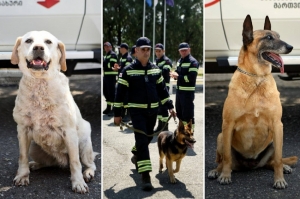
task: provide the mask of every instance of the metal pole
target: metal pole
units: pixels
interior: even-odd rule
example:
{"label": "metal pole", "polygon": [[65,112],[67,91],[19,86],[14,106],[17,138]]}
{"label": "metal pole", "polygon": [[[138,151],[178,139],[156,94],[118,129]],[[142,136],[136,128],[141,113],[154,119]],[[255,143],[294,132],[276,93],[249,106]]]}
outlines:
{"label": "metal pole", "polygon": [[145,33],[145,9],[146,5],[145,4],[146,0],[144,0],[144,4],[143,13],[143,32],[142,36],[144,37]]}
{"label": "metal pole", "polygon": [[164,29],[163,27],[164,32],[163,39],[164,41],[163,42],[165,50],[166,48],[166,0],[164,0]]}
{"label": "metal pole", "polygon": [[152,58],[153,56],[152,63],[154,63],[155,57],[155,26],[156,20],[155,22],[156,9],[155,2],[153,5],[153,44],[152,49],[153,51]]}

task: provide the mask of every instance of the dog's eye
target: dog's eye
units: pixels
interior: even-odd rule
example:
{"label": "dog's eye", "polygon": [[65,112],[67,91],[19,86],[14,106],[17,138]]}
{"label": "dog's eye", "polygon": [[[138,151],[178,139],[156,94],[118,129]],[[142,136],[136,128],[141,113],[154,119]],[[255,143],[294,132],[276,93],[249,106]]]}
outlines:
{"label": "dog's eye", "polygon": [[53,43],[49,40],[46,40],[45,43],[47,44],[51,44]]}
{"label": "dog's eye", "polygon": [[34,41],[32,39],[28,39],[24,42],[27,43],[32,43]]}
{"label": "dog's eye", "polygon": [[268,40],[272,40],[274,38],[270,35],[268,35],[267,38]]}

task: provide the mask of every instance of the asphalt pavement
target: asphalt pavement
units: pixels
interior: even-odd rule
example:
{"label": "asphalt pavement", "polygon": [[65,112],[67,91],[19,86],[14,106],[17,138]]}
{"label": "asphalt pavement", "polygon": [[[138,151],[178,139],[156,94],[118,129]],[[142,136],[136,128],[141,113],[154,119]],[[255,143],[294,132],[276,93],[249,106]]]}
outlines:
{"label": "asphalt pavement", "polygon": [[[203,108],[204,104],[203,99],[202,85],[199,86],[195,95],[195,138],[197,142],[195,144],[194,150],[188,149],[187,156],[183,159],[179,173],[174,174],[177,180],[177,184],[171,184],[167,172],[164,167],[162,174],[158,173],[159,167],[159,158],[157,144],[157,136],[153,139],[149,146],[152,166],[153,171],[150,173],[151,179],[154,189],[149,192],[142,191],[140,187],[141,177],[135,170],[135,166],[131,162],[130,158],[132,158],[131,149],[134,144],[134,136],[133,132],[127,129],[121,131],[119,127],[114,126],[113,121],[113,117],[103,116],[103,194],[104,198],[115,199],[148,198],[155,199],[159,199],[163,198],[167,199],[172,198],[203,198],[203,163],[204,159],[203,142]],[[177,127],[173,120],[170,120],[169,125],[169,130],[174,131]],[[171,98],[174,102],[175,94],[171,94]]]}
{"label": "asphalt pavement", "polygon": [[[13,185],[13,180],[18,168],[18,160],[19,154],[17,134],[17,126],[13,119],[12,115],[19,81],[20,77],[1,77],[0,80],[0,172],[0,198],[35,199],[47,198],[64,199],[83,199],[87,198],[92,199],[97,199],[101,198],[101,155],[98,155],[95,160],[96,166],[97,167],[94,180],[88,184],[90,193],[82,194],[74,193],[71,188],[70,171],[68,168],[63,169],[55,167],[45,168],[30,172],[30,185],[18,187]],[[70,77],[70,89],[84,119],[90,122],[92,129],[92,134],[91,132],[93,147],[94,151],[101,152],[101,84],[101,75],[79,75]]]}
{"label": "asphalt pavement", "polygon": [[[284,175],[285,179],[288,184],[287,188],[283,190],[278,190],[273,188],[273,170],[261,169],[239,172],[232,171],[232,184],[228,185],[220,185],[216,179],[212,180],[207,178],[207,172],[217,167],[215,162],[216,148],[216,143],[217,135],[221,132],[222,122],[222,112],[224,100],[227,96],[229,80],[232,74],[216,74],[212,75],[210,74],[206,77],[205,84],[205,198],[209,199],[222,198],[240,198],[254,199],[262,198],[267,199],[271,198],[286,199],[291,199],[300,198],[300,175],[299,164],[294,168],[292,173]],[[282,121],[284,126],[283,157],[292,156],[296,155],[296,156],[300,157],[300,127],[299,117],[300,113],[300,81],[282,81],[276,76],[279,74],[274,74],[275,80],[276,80],[283,108],[283,114]]]}

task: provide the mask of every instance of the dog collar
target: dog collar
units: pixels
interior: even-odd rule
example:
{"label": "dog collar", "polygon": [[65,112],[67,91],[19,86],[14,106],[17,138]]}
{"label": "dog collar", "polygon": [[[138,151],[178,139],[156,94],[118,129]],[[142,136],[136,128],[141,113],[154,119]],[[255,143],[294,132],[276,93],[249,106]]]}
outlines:
{"label": "dog collar", "polygon": [[263,77],[265,76],[260,76],[256,74],[250,73],[241,69],[242,68],[237,67],[237,71],[238,71],[249,76],[256,77]]}

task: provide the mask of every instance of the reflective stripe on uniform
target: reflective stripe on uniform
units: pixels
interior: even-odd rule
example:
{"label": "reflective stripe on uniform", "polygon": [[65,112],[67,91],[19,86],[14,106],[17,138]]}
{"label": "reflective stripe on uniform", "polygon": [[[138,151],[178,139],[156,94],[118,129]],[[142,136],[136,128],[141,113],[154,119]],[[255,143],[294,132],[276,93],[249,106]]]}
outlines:
{"label": "reflective stripe on uniform", "polygon": [[119,108],[123,106],[123,103],[119,103],[115,102],[114,104],[114,108],[115,107]]}
{"label": "reflective stripe on uniform", "polygon": [[104,75],[117,75],[118,73],[118,71],[110,71],[108,72],[104,72]]}
{"label": "reflective stripe on uniform", "polygon": [[165,61],[162,61],[162,62],[157,65],[159,66],[163,66],[165,63]]}
{"label": "reflective stripe on uniform", "polygon": [[162,100],[161,99],[161,104],[165,104],[169,99],[169,98],[170,97],[166,98]]}
{"label": "reflective stripe on uniform", "polygon": [[113,102],[106,101],[107,105],[113,105]]}
{"label": "reflective stripe on uniform", "polygon": [[188,91],[195,91],[195,87],[187,87],[179,86],[179,90]]}
{"label": "reflective stripe on uniform", "polygon": [[[132,103],[128,103],[128,107],[135,108],[148,108],[148,104],[140,104]],[[150,104],[150,108],[155,108],[159,106],[158,102],[154,103],[152,103]]]}
{"label": "reflective stripe on uniform", "polygon": [[189,72],[195,71],[193,72],[198,72],[198,69],[196,68],[189,68]]}
{"label": "reflective stripe on uniform", "polygon": [[184,77],[185,82],[189,82],[188,76],[186,74]]}
{"label": "reflective stripe on uniform", "polygon": [[171,83],[166,83],[166,87],[167,85],[169,88],[170,84]]}
{"label": "reflective stripe on uniform", "polygon": [[158,84],[162,82],[164,80],[162,76],[156,81],[156,84]]}
{"label": "reflective stripe on uniform", "polygon": [[147,171],[152,171],[151,161],[149,160],[141,160],[143,161],[139,161],[137,162],[138,168],[138,173],[141,173]]}
{"label": "reflective stripe on uniform", "polygon": [[135,74],[145,75],[145,71],[143,70],[130,70],[126,71],[127,73],[127,75],[137,75]]}
{"label": "reflective stripe on uniform", "polygon": [[158,74],[162,71],[159,69],[151,69],[147,71],[148,76],[149,75],[152,74]]}
{"label": "reflective stripe on uniform", "polygon": [[163,69],[167,69],[171,70],[171,66],[169,65],[164,65]]}
{"label": "reflective stripe on uniform", "polygon": [[110,62],[117,62],[117,59],[113,58],[110,58]]}
{"label": "reflective stripe on uniform", "polygon": [[160,117],[162,118],[158,118],[159,120],[163,122],[167,122],[168,121],[168,117]]}
{"label": "reflective stripe on uniform", "polygon": [[190,63],[183,63],[182,62],[181,67],[189,67],[190,65]]}
{"label": "reflective stripe on uniform", "polygon": [[133,146],[131,151],[137,151],[136,146]]}
{"label": "reflective stripe on uniform", "polygon": [[128,87],[129,87],[129,85],[128,81],[127,81],[123,79],[119,78],[118,81],[118,83],[122,84]]}

